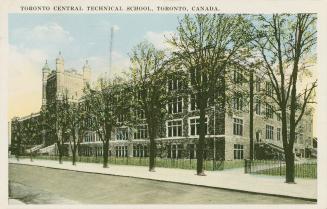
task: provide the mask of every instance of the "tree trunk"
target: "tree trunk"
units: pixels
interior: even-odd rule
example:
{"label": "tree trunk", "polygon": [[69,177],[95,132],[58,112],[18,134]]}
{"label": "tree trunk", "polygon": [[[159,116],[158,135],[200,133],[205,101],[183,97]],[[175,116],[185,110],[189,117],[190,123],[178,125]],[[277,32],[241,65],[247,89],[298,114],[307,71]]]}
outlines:
{"label": "tree trunk", "polygon": [[16,157],[17,161],[19,161],[20,153],[21,145],[19,140],[17,147],[16,153]]}
{"label": "tree trunk", "polygon": [[250,89],[250,108],[249,106],[250,112],[250,122],[249,126],[250,148],[250,159],[253,160],[254,158],[254,152],[253,148],[254,144],[253,136],[253,132],[254,114],[254,108],[253,110],[254,102],[254,91],[253,93],[254,89],[253,73],[253,69],[250,69],[250,83],[249,81]]}
{"label": "tree trunk", "polygon": [[152,133],[149,137],[150,139],[150,148],[149,163],[149,171],[151,172],[155,172],[155,165],[156,149],[156,145],[155,138]]}
{"label": "tree trunk", "polygon": [[197,148],[197,175],[202,176],[204,176],[204,167],[203,169],[204,158],[203,153],[204,155],[204,147],[206,131],[205,116],[205,105],[199,105],[200,112],[199,127],[199,138]]}
{"label": "tree trunk", "polygon": [[59,164],[60,164],[64,163],[62,161],[62,155],[63,155],[62,151],[62,147],[60,142],[58,140],[57,143],[58,150],[59,160]]}
{"label": "tree trunk", "polygon": [[76,144],[74,143],[72,150],[72,165],[76,165],[76,152],[77,148],[76,150]]}
{"label": "tree trunk", "polygon": [[109,139],[105,139],[105,141],[103,143],[103,168],[108,168],[108,160],[109,144]]}
{"label": "tree trunk", "polygon": [[292,149],[288,149],[285,156],[286,164],[286,183],[295,183],[295,177],[294,160],[294,154]]}
{"label": "tree trunk", "polygon": [[30,161],[33,162],[33,155],[32,157],[33,154],[31,148],[30,151]]}

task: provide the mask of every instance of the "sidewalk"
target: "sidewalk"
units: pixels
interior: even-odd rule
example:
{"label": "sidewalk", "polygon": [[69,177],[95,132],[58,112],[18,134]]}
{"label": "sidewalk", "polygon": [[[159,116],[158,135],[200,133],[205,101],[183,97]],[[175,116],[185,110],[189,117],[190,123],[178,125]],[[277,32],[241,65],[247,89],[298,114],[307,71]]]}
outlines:
{"label": "sidewalk", "polygon": [[109,165],[109,168],[103,168],[101,164],[89,163],[78,163],[75,167],[69,161],[59,165],[58,161],[42,160],[35,160],[32,162],[28,159],[20,159],[19,163],[16,159],[9,159],[9,163],[23,164],[76,171],[102,174],[131,177],[155,180],[193,185],[197,185],[216,188],[220,188],[240,191],[274,195],[292,197],[315,200],[317,199],[317,179],[304,179],[296,178],[296,184],[288,184],[284,183],[286,177],[245,174],[243,169],[234,169],[223,171],[206,171],[206,176],[196,176],[194,170],[173,169],[165,168],[156,168],[156,172],[148,172],[148,167],[136,166],[114,165]]}
{"label": "sidewalk", "polygon": [[9,205],[25,205],[25,203],[17,199],[9,199],[8,202]]}

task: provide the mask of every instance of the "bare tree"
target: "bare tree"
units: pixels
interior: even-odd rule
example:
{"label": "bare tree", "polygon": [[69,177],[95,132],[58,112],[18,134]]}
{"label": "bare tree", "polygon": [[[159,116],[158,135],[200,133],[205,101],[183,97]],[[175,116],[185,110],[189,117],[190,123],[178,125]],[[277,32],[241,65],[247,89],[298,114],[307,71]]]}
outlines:
{"label": "bare tree", "polygon": [[21,154],[22,147],[24,143],[23,129],[21,121],[18,120],[18,118],[14,118],[12,121],[12,143],[11,148],[13,153],[15,154],[17,161],[19,161],[20,156],[22,153]]}
{"label": "bare tree", "polygon": [[22,122],[23,133],[25,140],[24,139],[26,146],[30,147],[29,148],[30,160],[33,161],[33,151],[34,153],[33,146],[40,144],[40,140],[39,142],[38,138],[40,135],[40,127],[41,129],[39,117],[32,114],[31,113],[30,118],[29,118],[23,121]]}
{"label": "bare tree", "polygon": [[[176,34],[169,42],[173,47],[173,57],[174,61],[187,70],[190,76],[190,89],[196,96],[196,104],[199,111],[199,138],[197,146],[197,175],[205,175],[203,167],[204,157],[204,151],[206,131],[206,111],[208,104],[217,102],[218,95],[215,93],[217,89],[217,83],[221,84],[222,91],[225,92],[226,88],[225,77],[229,68],[238,63],[238,60],[241,55],[239,53],[252,37],[248,35],[249,24],[243,16],[239,15],[204,15],[185,15],[179,23]],[[226,100],[225,93],[218,99],[225,105]]]}
{"label": "bare tree", "polygon": [[69,121],[70,137],[69,139],[70,147],[72,154],[72,164],[76,166],[76,162],[77,152],[80,146],[81,141],[82,141],[86,131],[88,130],[88,128],[86,124],[86,109],[82,102],[78,103],[74,102],[69,104],[69,110],[68,112],[69,116]]}
{"label": "bare tree", "polygon": [[[267,78],[271,82],[273,93],[270,97],[271,101],[276,103],[281,113],[282,127],[282,137],[286,163],[286,183],[294,183],[294,156],[293,149],[296,133],[296,128],[306,111],[309,103],[313,102],[314,89],[317,87],[317,79],[309,83],[309,76],[306,77],[307,83],[306,85],[299,83],[299,77],[307,74],[311,64],[316,55],[316,15],[312,14],[298,14],[294,15],[282,14],[276,14],[272,15],[262,15],[258,16],[258,23],[256,27],[258,38],[255,42],[257,48],[260,52]],[[289,134],[287,130],[289,127]]]}
{"label": "bare tree", "polygon": [[86,120],[90,120],[90,124],[92,128],[103,143],[103,167],[108,168],[109,144],[114,129],[122,125],[124,120],[129,114],[128,108],[122,108],[129,103],[130,97],[124,93],[128,93],[124,90],[127,84],[122,78],[117,77],[111,80],[104,78],[100,78],[97,83],[96,89],[91,89],[89,85],[87,88],[87,93],[83,100],[88,111]]}
{"label": "bare tree", "polygon": [[69,110],[69,105],[67,96],[63,96],[63,98],[55,100],[43,107],[42,111],[41,109],[41,113],[43,120],[43,125],[47,132],[53,140],[56,143],[59,157],[59,163],[62,164],[62,158],[64,154],[65,150],[65,142],[68,142],[69,136],[68,122]]}
{"label": "bare tree", "polygon": [[163,119],[166,110],[165,106],[166,102],[165,98],[166,86],[165,55],[163,51],[155,49],[154,45],[146,41],[144,41],[135,46],[130,54],[131,66],[131,73],[134,91],[134,97],[135,107],[137,111],[143,111],[144,113],[146,123],[148,127],[148,137],[150,141],[149,170],[150,171],[155,171],[156,143],[155,139],[158,137],[160,125]]}

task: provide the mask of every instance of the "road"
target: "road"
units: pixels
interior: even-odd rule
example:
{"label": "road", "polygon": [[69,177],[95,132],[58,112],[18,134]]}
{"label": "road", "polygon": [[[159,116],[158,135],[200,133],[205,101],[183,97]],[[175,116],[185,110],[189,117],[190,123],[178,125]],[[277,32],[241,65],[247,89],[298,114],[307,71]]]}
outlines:
{"label": "road", "polygon": [[18,199],[28,204],[73,204],[77,203],[84,204],[312,204],[313,202],[297,199],[264,195],[251,194],[243,192],[237,192],[220,189],[210,188],[157,181],[115,176],[85,173],[79,172],[24,165],[10,164],[9,167],[10,193],[11,198]]}

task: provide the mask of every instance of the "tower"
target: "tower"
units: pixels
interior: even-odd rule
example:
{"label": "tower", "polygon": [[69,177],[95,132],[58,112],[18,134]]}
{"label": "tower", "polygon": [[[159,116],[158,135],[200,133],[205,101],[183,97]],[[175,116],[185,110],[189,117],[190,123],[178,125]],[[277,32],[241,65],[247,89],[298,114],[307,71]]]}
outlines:
{"label": "tower", "polygon": [[42,91],[42,106],[46,105],[46,92],[47,80],[50,73],[50,69],[48,65],[47,60],[46,61],[44,67],[42,69],[42,88],[43,86]]}
{"label": "tower", "polygon": [[87,59],[83,67],[83,76],[84,86],[86,86],[86,84],[90,82],[91,76],[91,69],[88,63],[88,61]]}
{"label": "tower", "polygon": [[60,72],[58,73],[63,73],[64,71],[64,60],[62,54],[61,56],[61,52],[59,52],[59,54],[57,58],[56,59],[56,69],[57,73]]}

